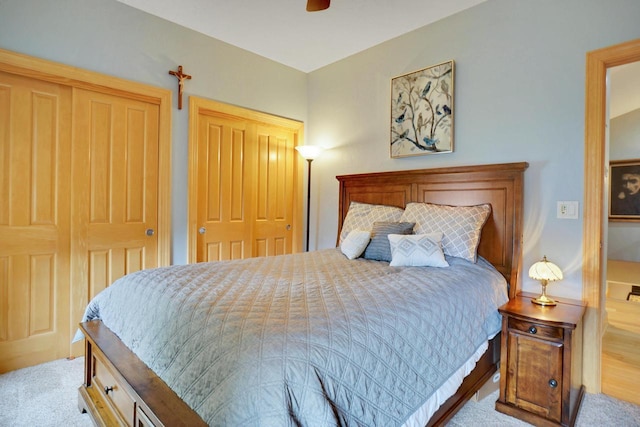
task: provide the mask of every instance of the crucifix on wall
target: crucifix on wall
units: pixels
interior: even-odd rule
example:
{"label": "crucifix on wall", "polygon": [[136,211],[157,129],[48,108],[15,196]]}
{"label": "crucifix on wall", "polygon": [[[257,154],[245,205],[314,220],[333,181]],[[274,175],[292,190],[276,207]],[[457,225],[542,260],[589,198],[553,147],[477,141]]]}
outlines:
{"label": "crucifix on wall", "polygon": [[182,101],[184,81],[186,79],[192,79],[191,75],[183,74],[183,68],[180,64],[177,71],[170,70],[169,73],[174,76],[178,79],[178,108],[182,110]]}

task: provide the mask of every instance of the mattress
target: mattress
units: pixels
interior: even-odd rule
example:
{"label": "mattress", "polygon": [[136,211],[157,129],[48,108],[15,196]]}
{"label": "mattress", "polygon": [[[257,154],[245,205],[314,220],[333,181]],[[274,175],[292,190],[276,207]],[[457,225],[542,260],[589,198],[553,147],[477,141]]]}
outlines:
{"label": "mattress", "polygon": [[452,377],[467,375],[486,346],[486,341],[500,330],[501,319],[496,309],[508,300],[506,283],[502,275],[482,258],[476,263],[448,256],[449,267],[391,267],[386,261],[348,260],[337,248],[308,253],[168,267],[141,271],[121,278],[91,301],[82,320],[101,319],[125,344],[210,425],[266,426],[270,425],[361,426],[424,425],[449,392]]}

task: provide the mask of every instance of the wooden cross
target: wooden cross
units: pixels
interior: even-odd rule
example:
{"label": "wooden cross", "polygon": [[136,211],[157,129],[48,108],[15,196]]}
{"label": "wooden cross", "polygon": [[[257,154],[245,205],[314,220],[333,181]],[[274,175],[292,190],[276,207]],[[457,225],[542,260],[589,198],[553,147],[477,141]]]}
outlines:
{"label": "wooden cross", "polygon": [[170,70],[168,74],[175,76],[178,80],[178,107],[181,111],[182,105],[183,87],[185,79],[192,79],[191,75],[185,74],[182,72],[183,68],[180,64],[178,67],[178,72]]}

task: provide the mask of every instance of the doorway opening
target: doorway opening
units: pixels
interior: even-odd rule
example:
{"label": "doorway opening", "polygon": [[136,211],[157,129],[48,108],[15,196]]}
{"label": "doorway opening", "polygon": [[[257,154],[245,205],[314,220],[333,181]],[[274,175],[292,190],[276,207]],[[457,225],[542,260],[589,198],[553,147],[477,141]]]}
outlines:
{"label": "doorway opening", "polygon": [[605,179],[608,169],[605,164],[606,158],[606,86],[607,69],[633,62],[640,61],[640,39],[589,52],[587,56],[585,115],[585,178],[583,240],[583,299],[589,304],[584,319],[583,382],[589,392],[597,393],[601,392],[601,375],[602,339],[604,330],[605,302],[605,262],[603,249],[604,227],[607,218],[605,210]]}

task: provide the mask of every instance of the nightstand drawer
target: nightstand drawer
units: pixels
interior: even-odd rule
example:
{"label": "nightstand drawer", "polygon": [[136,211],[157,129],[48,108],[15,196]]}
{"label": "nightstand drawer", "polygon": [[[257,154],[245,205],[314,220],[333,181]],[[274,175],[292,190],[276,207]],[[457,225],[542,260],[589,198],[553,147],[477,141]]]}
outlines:
{"label": "nightstand drawer", "polygon": [[540,338],[562,341],[564,336],[564,329],[560,327],[555,327],[543,325],[533,322],[510,317],[508,323],[509,329],[516,330]]}

